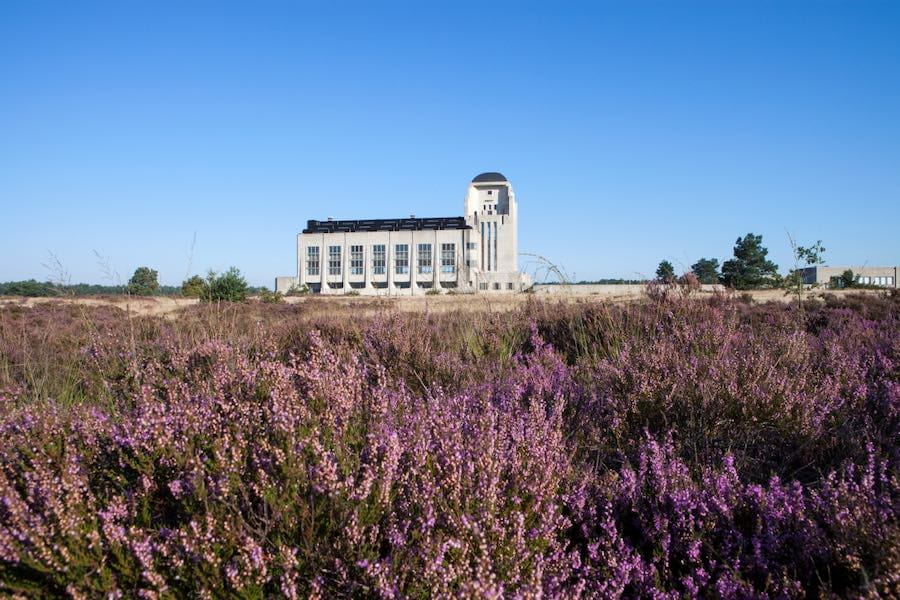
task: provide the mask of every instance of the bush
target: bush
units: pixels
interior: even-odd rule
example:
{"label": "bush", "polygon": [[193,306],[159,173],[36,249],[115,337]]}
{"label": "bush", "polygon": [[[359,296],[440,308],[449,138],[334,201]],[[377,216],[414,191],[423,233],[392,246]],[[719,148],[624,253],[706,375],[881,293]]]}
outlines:
{"label": "bush", "polygon": [[209,301],[222,301],[241,302],[247,299],[248,291],[248,284],[240,272],[236,267],[232,267],[220,275],[210,270],[206,280],[208,291],[208,295],[205,299]]}
{"label": "bush", "polygon": [[439,289],[431,288],[426,293],[426,295],[434,296],[435,295],[441,295],[441,291]]}

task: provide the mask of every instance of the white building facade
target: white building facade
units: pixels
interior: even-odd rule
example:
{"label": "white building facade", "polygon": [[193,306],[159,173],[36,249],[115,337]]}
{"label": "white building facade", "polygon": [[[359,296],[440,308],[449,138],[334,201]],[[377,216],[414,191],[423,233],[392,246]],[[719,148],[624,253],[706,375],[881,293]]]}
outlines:
{"label": "white building facade", "polygon": [[403,295],[456,292],[465,293],[510,293],[522,291],[531,285],[530,277],[518,271],[517,223],[517,203],[512,186],[501,173],[492,172],[479,174],[471,181],[464,199],[464,217],[307,221],[307,227],[297,237],[297,272],[294,277],[276,277],[276,290],[285,293],[294,287],[320,294]]}

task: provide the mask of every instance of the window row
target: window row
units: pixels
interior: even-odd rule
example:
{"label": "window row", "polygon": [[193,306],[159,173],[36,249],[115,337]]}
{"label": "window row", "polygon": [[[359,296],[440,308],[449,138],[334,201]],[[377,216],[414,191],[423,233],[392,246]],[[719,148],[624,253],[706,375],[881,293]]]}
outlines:
{"label": "window row", "polygon": [[873,277],[865,276],[857,276],[856,278],[859,283],[863,285],[892,286],[894,285],[894,277],[890,276],[877,276]]}
{"label": "window row", "polygon": [[[433,274],[434,261],[431,243],[419,243],[416,248],[416,267],[419,274]],[[454,273],[456,269],[456,243],[440,243],[440,268],[442,273]],[[409,244],[395,244],[393,258],[395,274],[408,274],[410,266]],[[376,275],[384,275],[388,264],[386,248],[384,244],[371,245],[371,255],[372,273]],[[363,245],[350,245],[349,274],[354,275],[363,275],[365,266],[364,249]],[[327,273],[331,276],[340,276],[342,272],[342,246],[333,245],[327,247],[328,253]],[[320,247],[309,245],[306,249],[306,272],[308,276],[320,276]]]}

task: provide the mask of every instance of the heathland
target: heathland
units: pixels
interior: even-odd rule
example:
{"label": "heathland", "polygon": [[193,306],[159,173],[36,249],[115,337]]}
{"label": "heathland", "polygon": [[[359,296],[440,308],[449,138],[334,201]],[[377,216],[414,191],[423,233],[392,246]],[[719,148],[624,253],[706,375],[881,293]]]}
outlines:
{"label": "heathland", "polygon": [[672,285],[622,303],[520,296],[507,307],[479,297],[417,299],[415,305],[368,299],[304,299],[295,304],[209,303],[146,310],[104,302],[9,302],[0,306],[0,592],[13,597],[239,597],[522,597],[756,597],[893,596],[900,588],[900,294],[826,295],[801,302],[759,302],[722,294],[699,295]]}

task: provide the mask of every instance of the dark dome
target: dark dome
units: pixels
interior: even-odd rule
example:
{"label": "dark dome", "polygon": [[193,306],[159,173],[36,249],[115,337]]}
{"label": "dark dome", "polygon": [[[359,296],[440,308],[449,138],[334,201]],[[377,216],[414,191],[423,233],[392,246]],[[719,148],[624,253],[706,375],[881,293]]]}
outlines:
{"label": "dark dome", "polygon": [[488,172],[477,175],[472,181],[473,183],[496,182],[507,182],[507,178],[500,173],[496,172]]}

